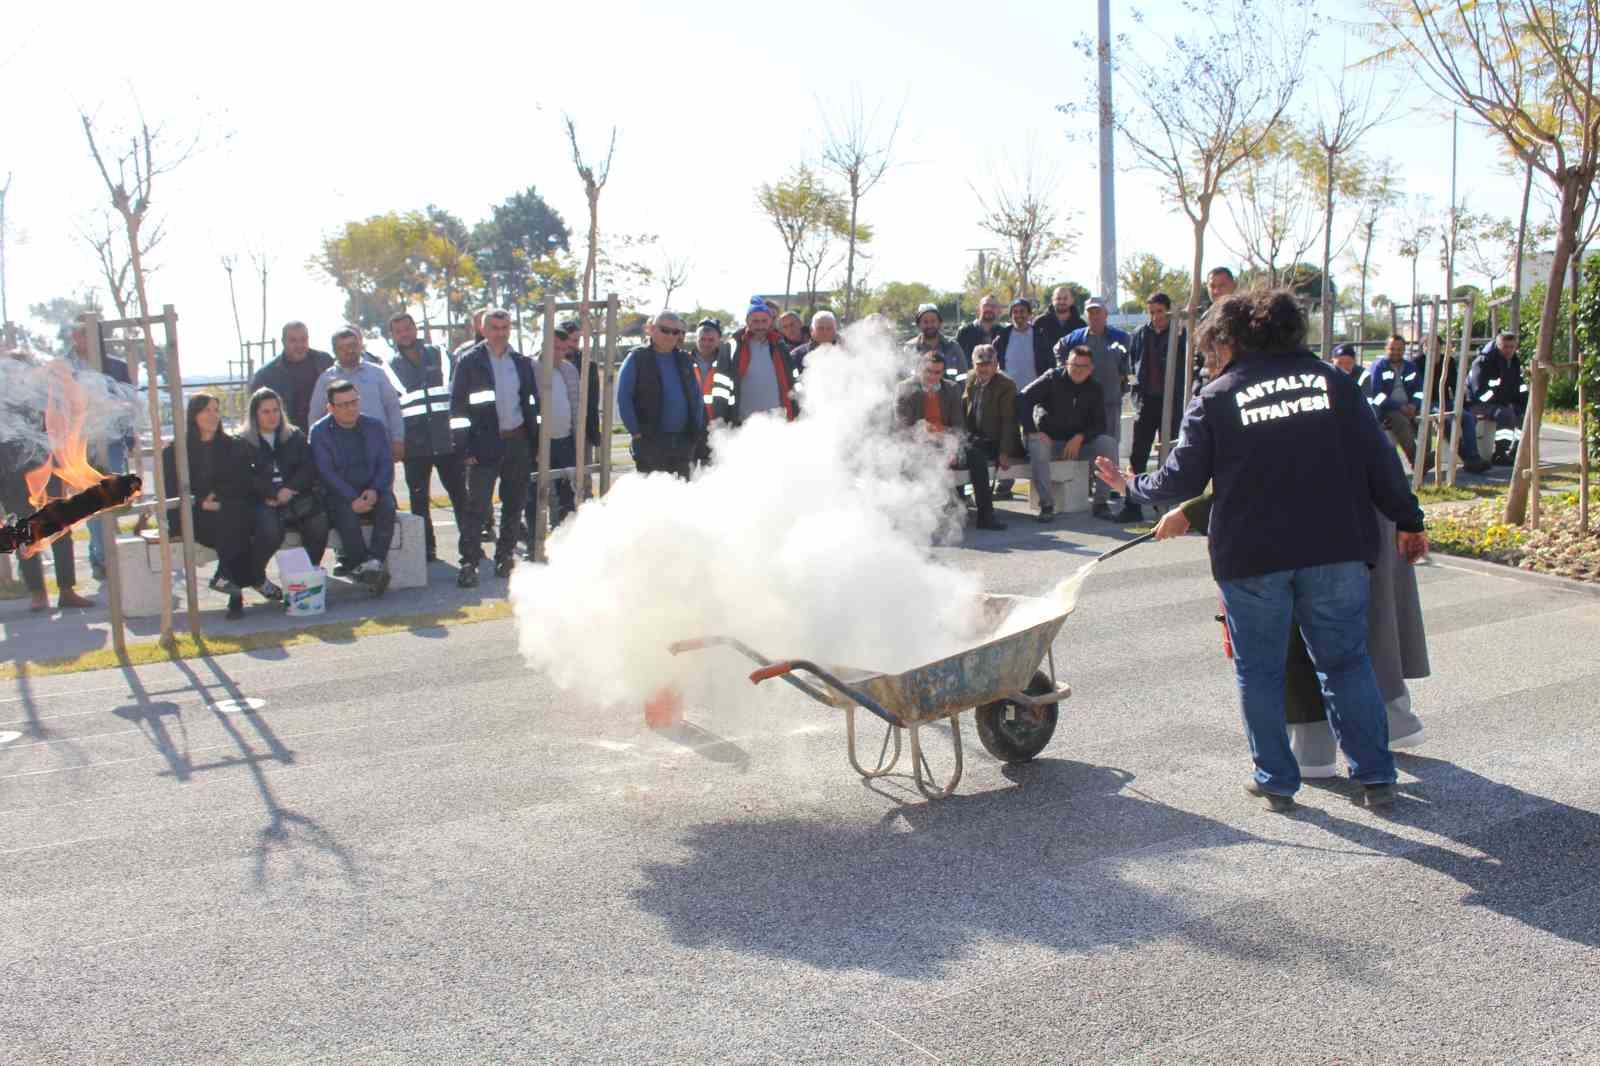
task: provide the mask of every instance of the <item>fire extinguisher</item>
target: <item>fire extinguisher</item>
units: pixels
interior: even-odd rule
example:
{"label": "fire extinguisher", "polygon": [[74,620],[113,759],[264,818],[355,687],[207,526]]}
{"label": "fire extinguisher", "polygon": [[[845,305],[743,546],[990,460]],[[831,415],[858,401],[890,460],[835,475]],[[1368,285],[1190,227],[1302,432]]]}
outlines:
{"label": "fire extinguisher", "polygon": [[1220,613],[1215,616],[1215,620],[1222,626],[1222,643],[1225,656],[1230,660],[1234,657],[1230,631],[1227,622],[1225,603],[1221,603],[1219,598]]}

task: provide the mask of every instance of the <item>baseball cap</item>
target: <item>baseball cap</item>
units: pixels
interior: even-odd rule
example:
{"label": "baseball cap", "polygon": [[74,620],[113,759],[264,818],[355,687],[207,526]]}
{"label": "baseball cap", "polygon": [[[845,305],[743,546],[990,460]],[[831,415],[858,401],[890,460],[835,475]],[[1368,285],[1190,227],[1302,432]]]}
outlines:
{"label": "baseball cap", "polygon": [[1091,297],[1087,302],[1085,306],[1085,310],[1092,309],[1106,309],[1106,304],[1101,297]]}
{"label": "baseball cap", "polygon": [[1350,357],[1355,358],[1359,357],[1359,352],[1355,344],[1346,342],[1335,346],[1332,353],[1334,358],[1343,357]]}

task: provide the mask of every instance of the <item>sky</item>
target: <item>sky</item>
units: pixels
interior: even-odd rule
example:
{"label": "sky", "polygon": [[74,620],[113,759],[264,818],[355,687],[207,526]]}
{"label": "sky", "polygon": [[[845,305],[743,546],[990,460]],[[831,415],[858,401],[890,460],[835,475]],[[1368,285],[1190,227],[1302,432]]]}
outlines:
{"label": "sky", "polygon": [[[819,107],[838,108],[856,91],[884,124],[902,112],[892,169],[862,203],[862,219],[875,227],[868,277],[959,288],[977,249],[996,242],[978,226],[978,198],[1031,150],[1059,175],[1058,200],[1078,234],[1068,255],[1046,272],[1095,287],[1100,269],[1096,147],[1055,105],[1094,100],[1095,69],[1074,44],[1096,28],[1093,0],[883,3],[818,0],[776,22],[772,11],[715,0],[679,5],[595,2],[582,5],[283,3],[263,7],[161,2],[137,10],[91,0],[74,5],[33,4],[10,16],[0,53],[7,103],[0,114],[0,180],[9,171],[7,292],[11,318],[25,320],[27,305],[96,285],[97,262],[80,235],[109,204],[77,115],[86,109],[107,133],[145,113],[176,149],[194,140],[195,153],[157,184],[152,212],[168,234],[152,257],[151,303],[176,305],[184,366],[190,374],[220,373],[238,346],[222,257],[233,257],[244,336],[262,334],[261,292],[249,266],[252,252],[269,262],[266,331],[303,318],[319,347],[340,323],[343,294],[306,266],[322,239],[350,220],[437,203],[472,223],[511,193],[533,184],[580,236],[587,226],[584,196],[559,123],[572,114],[586,149],[599,152],[612,125],[618,129],[615,163],[601,201],[602,231],[660,234],[658,257],[688,257],[688,282],[673,304],[743,310],[751,293],[784,290],[785,249],[754,200],[758,185],[779,180],[796,162],[821,163]],[[1361,144],[1365,153],[1397,160],[1407,194],[1449,204],[1450,119],[1418,78],[1362,71],[1395,116]],[[1193,250],[1189,222],[1163,206],[1155,180],[1117,143],[1117,242],[1119,259],[1143,250],[1186,268]],[[1521,182],[1500,172],[1496,143],[1462,120],[1458,192],[1470,210],[1515,215]],[[1313,106],[1312,86],[1369,50],[1343,27],[1362,16],[1357,0],[1324,0],[1300,112]],[[1112,1],[1113,30],[1145,35],[1182,23],[1176,0]],[[1371,291],[1401,298],[1411,283],[1392,236],[1380,239]],[[1443,288],[1432,254],[1421,264],[1422,291]],[[1212,235],[1205,262],[1239,264]]]}

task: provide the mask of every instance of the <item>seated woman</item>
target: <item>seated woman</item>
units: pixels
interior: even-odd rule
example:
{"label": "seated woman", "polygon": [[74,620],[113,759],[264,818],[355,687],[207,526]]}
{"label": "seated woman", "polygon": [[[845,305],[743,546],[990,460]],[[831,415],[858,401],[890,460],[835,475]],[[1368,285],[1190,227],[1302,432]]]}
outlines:
{"label": "seated woman", "polygon": [[[229,596],[228,617],[237,618],[243,615],[242,588],[251,587],[268,600],[282,600],[282,591],[266,578],[264,566],[271,553],[262,553],[254,536],[254,457],[243,443],[223,431],[217,398],[201,391],[188,400],[186,414],[186,444],[194,539],[218,552],[219,564],[209,587]],[[168,444],[161,453],[166,489],[176,495],[177,475],[175,444]],[[168,512],[169,529],[176,533],[181,529],[176,509]]]}
{"label": "seated woman", "polygon": [[305,434],[287,420],[280,395],[265,386],[253,392],[249,402],[246,428],[240,433],[240,441],[253,451],[255,467],[255,538],[261,556],[268,558],[280,548],[289,529],[297,531],[312,565],[319,566],[329,540],[328,516],[318,487],[316,467]]}

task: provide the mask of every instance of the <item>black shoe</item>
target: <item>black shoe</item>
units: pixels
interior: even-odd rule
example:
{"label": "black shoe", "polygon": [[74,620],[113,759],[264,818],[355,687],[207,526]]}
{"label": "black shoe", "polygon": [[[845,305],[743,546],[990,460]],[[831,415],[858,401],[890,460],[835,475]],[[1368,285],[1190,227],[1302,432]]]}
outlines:
{"label": "black shoe", "polygon": [[1467,472],[1477,475],[1483,474],[1491,470],[1492,464],[1479,458],[1478,460],[1467,462],[1464,467]]}
{"label": "black shoe", "polygon": [[1514,454],[1510,446],[1505,442],[1498,442],[1489,462],[1494,466],[1511,466],[1514,462]]}
{"label": "black shoe", "polygon": [[1036,516],[1036,522],[1045,523],[1052,521],[1055,516],[1055,512],[1053,507],[1042,507]]}
{"label": "black shoe", "polygon": [[1393,805],[1397,797],[1397,791],[1395,783],[1380,783],[1378,784],[1364,784],[1362,790],[1361,801],[1363,805],[1369,808],[1386,808]]}
{"label": "black shoe", "polygon": [[515,558],[498,559],[495,564],[495,571],[497,577],[504,578],[508,578],[511,574],[515,564]]}
{"label": "black shoe", "polygon": [[386,566],[373,570],[362,570],[359,576],[362,583],[368,587],[370,595],[374,598],[381,597],[390,585],[391,576]]}
{"label": "black shoe", "polygon": [[993,496],[993,500],[1012,500],[1016,498],[1012,488],[1001,488],[994,491]]}
{"label": "black shoe", "polygon": [[1141,506],[1130,501],[1126,501],[1115,517],[1115,521],[1122,524],[1143,522],[1144,518]]}
{"label": "black shoe", "polygon": [[1108,504],[1104,503],[1095,503],[1092,509],[1092,515],[1096,518],[1108,521],[1116,521]]}
{"label": "black shoe", "polygon": [[341,560],[337,562],[332,571],[333,576],[340,577],[348,577],[356,572],[357,565]]}
{"label": "black shoe", "polygon": [[1292,810],[1296,805],[1293,796],[1270,792],[1262,788],[1256,780],[1250,779],[1244,786],[1244,791],[1248,794],[1263,799],[1272,811],[1280,813]]}
{"label": "black shoe", "polygon": [[1007,528],[1006,523],[1000,522],[991,514],[978,517],[975,524],[977,529],[993,531],[1000,531]]}
{"label": "black shoe", "polygon": [[479,580],[476,563],[470,566],[462,566],[458,572],[457,583],[458,587],[463,589],[478,588]]}
{"label": "black shoe", "polygon": [[226,617],[231,620],[236,620],[244,617],[244,611],[242,593],[234,592],[229,599],[226,613]]}

